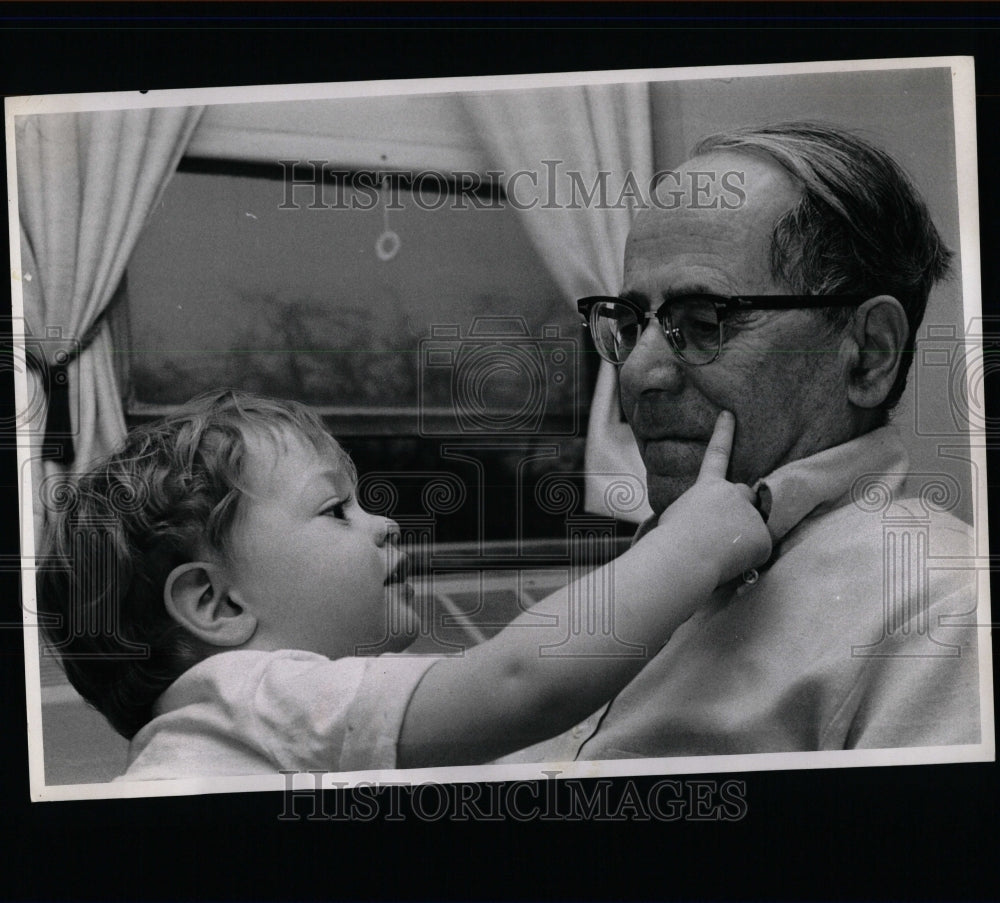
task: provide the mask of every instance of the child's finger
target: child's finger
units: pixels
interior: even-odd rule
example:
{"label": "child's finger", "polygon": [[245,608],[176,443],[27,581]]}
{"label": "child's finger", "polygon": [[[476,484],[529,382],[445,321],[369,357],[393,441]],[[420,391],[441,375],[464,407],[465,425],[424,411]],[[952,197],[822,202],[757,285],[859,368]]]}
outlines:
{"label": "child's finger", "polygon": [[735,417],[731,412],[722,411],[717,419],[713,433],[708,443],[699,473],[698,480],[715,479],[725,480],[732,447],[735,428]]}

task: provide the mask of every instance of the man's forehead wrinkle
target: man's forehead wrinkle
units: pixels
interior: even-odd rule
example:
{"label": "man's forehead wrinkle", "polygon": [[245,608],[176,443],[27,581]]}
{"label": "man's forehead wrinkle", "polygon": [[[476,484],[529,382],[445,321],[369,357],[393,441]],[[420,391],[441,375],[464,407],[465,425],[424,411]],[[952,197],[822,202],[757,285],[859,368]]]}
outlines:
{"label": "man's forehead wrinkle", "polygon": [[759,222],[757,217],[745,216],[719,216],[717,210],[715,217],[698,216],[694,213],[670,218],[666,214],[637,231],[627,244],[627,250],[633,254],[654,254],[662,248],[682,247],[686,249],[708,250],[717,245],[723,247],[731,246],[732,242],[748,236]]}
{"label": "man's forehead wrinkle", "polygon": [[696,224],[678,219],[672,221],[666,220],[629,240],[626,249],[626,264],[640,259],[651,264],[668,263],[675,257],[701,255],[723,259],[732,258],[735,249],[744,247],[752,237],[755,221],[724,221],[704,219]]}
{"label": "man's forehead wrinkle", "polygon": [[758,242],[751,241],[748,232],[735,233],[714,227],[708,234],[702,233],[694,236],[662,235],[630,246],[625,262],[625,287],[645,295],[652,294],[657,297],[682,292],[737,293],[746,291],[748,287],[742,283],[738,273],[747,269],[768,269],[768,259]]}

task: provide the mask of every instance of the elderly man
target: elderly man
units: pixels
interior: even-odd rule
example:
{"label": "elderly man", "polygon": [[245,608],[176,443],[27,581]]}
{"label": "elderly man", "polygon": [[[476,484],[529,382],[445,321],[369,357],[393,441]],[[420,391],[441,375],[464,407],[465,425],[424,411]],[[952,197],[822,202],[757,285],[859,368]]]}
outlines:
{"label": "elderly man", "polygon": [[[560,758],[596,759],[979,743],[978,677],[974,629],[951,624],[975,611],[968,526],[916,499],[900,499],[908,458],[888,414],[901,395],[930,289],[948,271],[949,257],[924,204],[901,170],[885,153],[841,130],[808,122],[739,131],[705,140],[680,170],[678,184],[701,185],[680,203],[653,205],[639,214],[627,242],[622,296],[580,301],[600,354],[620,367],[621,402],[647,468],[650,504],[658,514],[692,484],[718,411],[732,410],[738,422],[729,478],[757,486],[776,546],[768,565],[718,589],[710,603],[679,628],[659,654],[610,705],[560,740],[518,755],[521,761]],[[704,188],[729,174],[726,185],[743,185],[741,201]],[[926,568],[925,554],[954,561],[952,570]]]}

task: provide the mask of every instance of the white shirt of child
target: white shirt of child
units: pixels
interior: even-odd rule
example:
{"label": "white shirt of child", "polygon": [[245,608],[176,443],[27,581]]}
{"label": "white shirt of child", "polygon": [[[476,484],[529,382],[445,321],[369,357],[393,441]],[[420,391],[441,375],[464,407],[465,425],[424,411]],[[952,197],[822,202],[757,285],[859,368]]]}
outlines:
{"label": "white shirt of child", "polygon": [[292,650],[265,652],[239,650],[215,654],[182,674],[156,701],[154,718],[137,733],[130,744],[128,770],[117,781],[270,774],[291,770],[354,771],[395,768],[398,737],[409,700],[422,676],[438,657],[397,654],[332,660],[314,653]]}

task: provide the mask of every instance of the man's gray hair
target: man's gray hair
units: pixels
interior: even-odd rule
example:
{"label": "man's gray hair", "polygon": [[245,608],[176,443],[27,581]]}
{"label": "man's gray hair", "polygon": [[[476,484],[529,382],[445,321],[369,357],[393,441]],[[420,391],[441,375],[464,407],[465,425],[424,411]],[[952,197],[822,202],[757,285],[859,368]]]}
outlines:
{"label": "man's gray hair", "polygon": [[[947,275],[952,256],[935,227],[922,197],[899,165],[887,153],[842,128],[814,122],[786,122],[767,126],[741,129],[704,138],[693,151],[696,156],[715,151],[736,150],[766,155],[787,170],[803,187],[801,200],[777,220],[772,234],[771,274],[787,283],[796,294],[892,294],[905,309],[910,332],[901,357],[898,377],[881,408],[887,413],[900,400],[912,360],[916,333],[924,314],[931,287]],[[852,312],[830,307],[829,316],[838,326],[847,323]]]}

